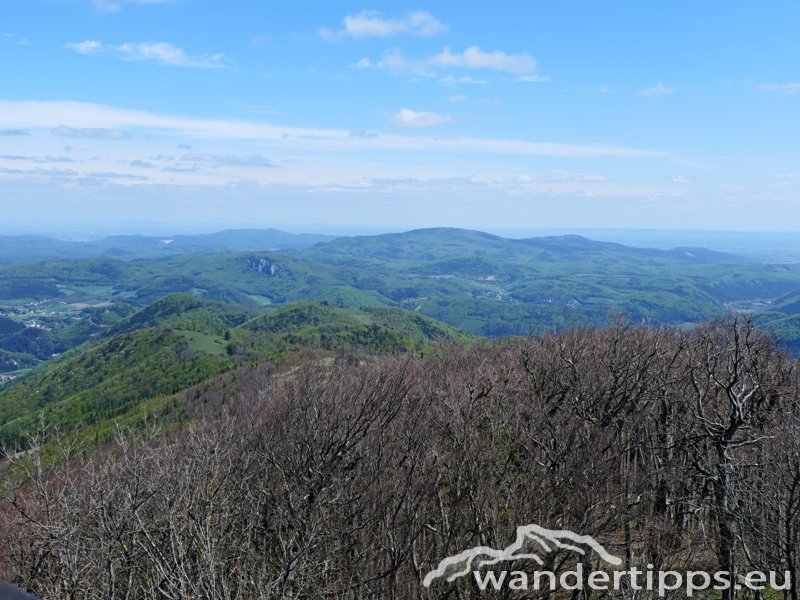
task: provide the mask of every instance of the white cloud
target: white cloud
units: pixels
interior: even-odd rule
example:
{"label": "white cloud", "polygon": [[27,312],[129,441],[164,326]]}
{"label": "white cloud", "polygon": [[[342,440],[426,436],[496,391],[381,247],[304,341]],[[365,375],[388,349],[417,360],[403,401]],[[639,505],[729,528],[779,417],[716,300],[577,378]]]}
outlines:
{"label": "white cloud", "polygon": [[[549,79],[536,74],[537,64],[536,59],[527,53],[510,54],[500,51],[487,52],[476,46],[472,46],[460,53],[455,53],[447,46],[440,53],[421,59],[409,59],[398,49],[388,50],[378,62],[364,57],[352,66],[359,68],[376,68],[398,74],[434,77],[438,76],[436,72],[457,69],[506,72],[516,75],[518,81],[539,82],[548,81]],[[445,83],[486,83],[485,80],[466,77],[459,77],[449,74],[440,79]]]}
{"label": "white cloud", "polygon": [[343,20],[344,29],[334,31],[323,28],[319,30],[321,37],[328,41],[335,41],[347,37],[355,38],[378,37],[386,37],[403,34],[425,37],[429,37],[446,32],[449,27],[425,11],[415,11],[401,18],[383,18],[378,12],[370,11],[364,11],[358,14],[346,16]]}
{"label": "white cloud", "polygon": [[450,102],[462,103],[470,101],[468,97],[464,95],[451,95],[446,99]]}
{"label": "white cloud", "polygon": [[794,94],[800,92],[800,82],[790,82],[792,83],[774,84],[776,83],[759,85],[760,91],[772,92],[776,92],[788,94]]}
{"label": "white cloud", "polygon": [[375,67],[387,71],[395,73],[408,73],[416,75],[433,76],[435,75],[429,72],[425,60],[410,60],[405,57],[399,49],[392,49],[384,54],[380,61],[376,63],[369,61],[369,59],[363,59],[356,64],[362,68]]}
{"label": "white cloud", "polygon": [[415,111],[407,108],[403,108],[393,116],[391,120],[392,125],[400,127],[417,128],[421,128],[430,127],[442,124],[451,123],[453,120],[449,114],[441,114],[433,112],[421,111]]}
{"label": "white cloud", "polygon": [[101,53],[104,49],[102,42],[94,40],[86,40],[82,42],[66,43],[65,47],[81,54],[88,55]]}
{"label": "white cloud", "polygon": [[24,101],[0,99],[0,129],[32,130],[65,127],[72,129],[142,129],[165,136],[171,135],[185,141],[200,139],[213,140],[276,142],[284,149],[354,150],[361,149],[370,150],[459,152],[564,157],[659,157],[679,160],[674,156],[663,152],[622,146],[541,142],[518,139],[473,138],[452,136],[442,137],[399,135],[381,135],[376,138],[352,137],[350,129],[320,129],[285,126],[243,120],[201,119],[166,115],[99,104],[65,101]]}
{"label": "white cloud", "polygon": [[84,40],[86,41],[66,44],[65,47],[81,54],[88,55],[108,54],[120,59],[130,61],[148,61],[163,65],[174,66],[204,68],[222,68],[226,66],[223,54],[193,56],[188,54],[181,48],[166,42],[150,43],[146,42],[134,43],[126,43],[118,45],[109,45],[97,40]]}
{"label": "white cloud", "polygon": [[116,50],[123,59],[134,61],[152,61],[160,64],[176,66],[207,68],[219,68],[224,66],[224,54],[193,56],[187,55],[183,49],[168,43],[140,43],[132,44],[128,43],[117,46]]}
{"label": "white cloud", "polygon": [[488,81],[481,79],[475,79],[468,76],[456,77],[449,75],[441,79],[441,82],[449,85],[462,84],[486,85]]}
{"label": "white cloud", "polygon": [[462,53],[454,53],[447,47],[439,54],[427,59],[428,64],[435,66],[453,67],[469,69],[488,69],[509,72],[517,74],[525,74],[534,72],[537,68],[536,60],[525,52],[517,54],[507,54],[501,51],[485,52],[478,46],[471,46]]}
{"label": "white cloud", "polygon": [[653,86],[641,89],[637,93],[637,95],[645,97],[659,96],[668,95],[673,93],[679,89],[675,86],[666,85],[662,83],[659,83]]}

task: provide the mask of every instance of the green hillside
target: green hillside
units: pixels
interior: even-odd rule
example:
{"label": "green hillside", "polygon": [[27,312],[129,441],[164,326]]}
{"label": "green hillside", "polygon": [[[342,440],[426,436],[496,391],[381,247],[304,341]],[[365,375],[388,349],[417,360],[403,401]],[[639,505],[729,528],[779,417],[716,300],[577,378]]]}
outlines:
{"label": "green hillside", "polygon": [[46,423],[66,430],[81,424],[94,424],[129,411],[146,399],[174,393],[188,386],[218,374],[234,366],[234,359],[193,349],[189,338],[178,331],[154,328],[123,334],[49,367],[45,365],[29,376],[0,391],[0,443],[19,444],[21,437],[35,426],[41,412]]}
{"label": "green hillside", "polygon": [[220,335],[227,329],[238,325],[253,317],[254,313],[232,306],[185,294],[173,294],[158,300],[152,304],[122,320],[105,332],[106,335],[113,335],[151,327],[171,327],[177,329],[208,332]]}
{"label": "green hillside", "polygon": [[318,347],[325,350],[351,349],[378,354],[386,354],[423,350],[433,342],[442,341],[466,341],[470,337],[442,323],[401,309],[383,308],[366,308],[362,310],[349,310],[313,302],[305,301],[275,309],[242,325],[233,339],[250,349],[292,349],[303,346]]}
{"label": "green hillside", "polygon": [[[0,389],[0,441],[16,443],[35,425],[41,411],[48,424],[68,430],[77,426],[110,427],[112,420],[138,410],[140,405],[147,400],[170,395],[235,367],[241,360],[229,351],[230,342],[222,337],[228,329],[253,316],[238,308],[187,295],[171,295],[121,319],[116,319],[69,356],[52,360],[41,365],[33,372]],[[107,308],[96,311],[98,318],[107,312]]]}
{"label": "green hillside", "polygon": [[374,355],[423,351],[435,341],[467,341],[470,337],[431,319],[400,309],[381,309],[349,310],[311,302],[293,303],[256,316],[238,308],[200,298],[180,294],[168,296],[118,322],[69,355],[43,363],[30,374],[0,388],[0,443],[16,445],[35,427],[41,412],[45,422],[66,431],[87,426],[109,432],[114,420],[138,413],[145,402],[167,397],[246,363],[268,363],[280,365],[298,351],[309,350],[321,357],[344,349]]}

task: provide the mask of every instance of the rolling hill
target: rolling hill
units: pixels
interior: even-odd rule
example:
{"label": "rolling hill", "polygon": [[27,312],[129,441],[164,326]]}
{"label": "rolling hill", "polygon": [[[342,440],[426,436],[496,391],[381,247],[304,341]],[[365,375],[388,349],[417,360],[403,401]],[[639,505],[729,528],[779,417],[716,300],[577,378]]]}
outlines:
{"label": "rolling hill", "polygon": [[307,351],[319,358],[344,350],[375,355],[423,351],[436,341],[469,341],[469,337],[431,319],[400,309],[382,309],[350,310],[307,301],[287,305],[258,316],[236,307],[181,294],[168,296],[121,320],[69,354],[42,364],[27,375],[0,389],[0,444],[19,445],[41,420],[64,431],[86,428],[109,435],[114,423],[165,406],[170,397],[193,385],[204,382],[244,364],[261,363],[282,364],[298,352]]}
{"label": "rolling hill", "polygon": [[237,339],[257,344],[265,341],[270,344],[278,343],[284,346],[308,346],[331,350],[351,348],[376,354],[387,354],[423,350],[433,342],[468,341],[470,337],[440,322],[402,309],[392,308],[366,308],[362,310],[345,309],[308,301],[301,301],[278,308],[245,323],[239,329]]}
{"label": "rolling hill", "polygon": [[[262,311],[296,301],[313,300],[344,308],[404,308],[473,334],[487,336],[539,333],[572,325],[604,325],[620,314],[635,322],[685,326],[718,316],[733,308],[760,312],[770,307],[766,302],[800,290],[800,265],[759,263],[732,255],[695,248],[664,250],[633,248],[614,243],[594,241],[575,235],[511,240],[476,231],[439,228],[384,235],[343,237],[292,250],[194,253],[129,260],[96,258],[15,264],[0,268],[0,316],[22,323],[37,318],[56,334],[67,326],[86,320],[88,312],[107,305],[144,307],[177,292],[238,306],[243,312]],[[28,362],[44,359],[51,347],[44,343]],[[251,232],[244,232],[242,245],[246,245]],[[13,352],[0,341],[0,352]],[[223,231],[218,241],[234,235]]]}

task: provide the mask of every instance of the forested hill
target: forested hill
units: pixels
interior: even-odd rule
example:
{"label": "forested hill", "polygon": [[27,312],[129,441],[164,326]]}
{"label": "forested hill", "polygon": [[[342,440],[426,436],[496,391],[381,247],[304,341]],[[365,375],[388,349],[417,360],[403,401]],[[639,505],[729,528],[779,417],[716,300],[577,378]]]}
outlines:
{"label": "forested hill", "polygon": [[302,254],[309,256],[333,255],[365,257],[372,256],[379,259],[439,260],[457,257],[482,256],[502,258],[508,260],[520,259],[557,260],[625,259],[634,261],[656,259],[696,263],[729,262],[751,262],[741,257],[700,248],[677,248],[669,250],[630,247],[615,243],[594,241],[578,235],[569,235],[516,239],[503,237],[479,231],[454,228],[426,228],[401,233],[366,236],[341,237],[331,241],[318,243]]}
{"label": "forested hill", "polygon": [[[800,264],[769,265],[699,248],[664,250],[635,248],[573,236],[510,239],[475,231],[439,228],[372,236],[342,237],[299,248],[274,251],[253,241],[265,237],[245,231],[237,244],[231,232],[208,237],[235,250],[252,243],[254,248],[246,251],[182,252],[147,258],[73,258],[67,253],[57,260],[12,264],[0,267],[0,317],[11,321],[0,322],[0,372],[12,370],[13,363],[23,368],[63,352],[119,320],[169,294],[182,293],[234,305],[244,311],[263,312],[294,301],[313,300],[344,308],[384,307],[403,308],[473,334],[492,337],[543,332],[570,326],[605,325],[621,314],[635,322],[684,326],[712,319],[733,310],[757,313],[759,324],[777,333],[781,341],[793,348],[800,338],[794,323],[793,303],[777,299],[800,292]],[[202,243],[193,238],[184,248]],[[169,246],[182,242],[176,237]]]}
{"label": "forested hill", "polygon": [[303,351],[307,360],[321,360],[343,351],[375,356],[424,351],[436,342],[468,342],[470,338],[437,321],[400,309],[386,308],[358,310],[335,308],[309,301],[289,304],[260,317],[236,307],[179,294],[168,296],[106,328],[70,353],[40,365],[37,369],[0,388],[0,445],[21,445],[41,422],[66,432],[82,429],[99,439],[107,439],[116,423],[127,422],[149,413],[162,411],[169,407],[172,396],[196,384],[206,382],[223,373],[248,364],[268,364],[278,369]]}

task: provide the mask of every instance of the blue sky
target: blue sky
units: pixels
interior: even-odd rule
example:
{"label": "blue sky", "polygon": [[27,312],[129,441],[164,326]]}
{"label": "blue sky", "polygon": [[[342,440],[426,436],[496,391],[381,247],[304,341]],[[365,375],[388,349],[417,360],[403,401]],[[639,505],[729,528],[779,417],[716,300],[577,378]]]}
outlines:
{"label": "blue sky", "polygon": [[137,222],[211,226],[317,226],[396,229],[448,225],[491,230],[606,227],[765,230],[796,230],[800,211],[800,3],[736,1],[607,2],[581,1],[376,3],[201,0],[4,0],[0,6],[0,222],[18,227]]}

